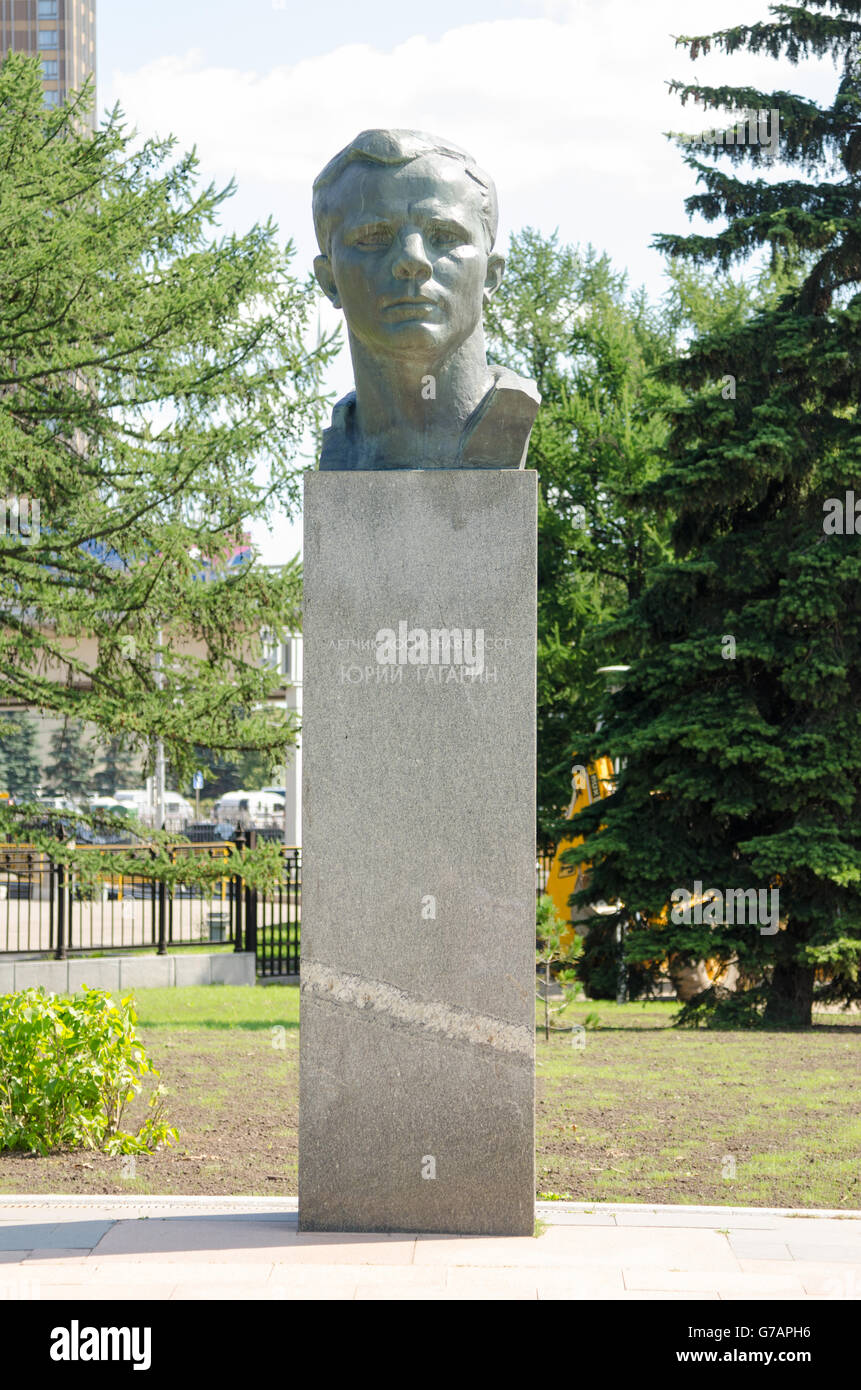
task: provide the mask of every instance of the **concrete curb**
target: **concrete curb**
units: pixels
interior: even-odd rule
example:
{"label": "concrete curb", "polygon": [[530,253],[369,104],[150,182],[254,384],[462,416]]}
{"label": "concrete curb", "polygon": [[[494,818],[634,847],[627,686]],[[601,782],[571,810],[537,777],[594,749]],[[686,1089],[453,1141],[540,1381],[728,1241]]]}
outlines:
{"label": "concrete curb", "polygon": [[160,956],[113,956],[89,958],[71,957],[66,960],[31,960],[0,961],[0,994],[41,985],[50,992],[62,994],[79,992],[84,985],[116,992],[138,988],[205,985],[211,984],[254,985],[256,981],[256,960],[253,952],[179,954]]}
{"label": "concrete curb", "polygon": [[616,1203],[598,1203],[567,1201],[536,1201],[536,1208],[544,1210],[556,1209],[575,1212],[629,1213],[627,1212],[698,1214],[720,1216],[732,1212],[748,1215],[806,1217],[824,1219],[861,1219],[861,1209],[782,1208],[739,1206],[734,1204],[720,1205]]}
{"label": "concrete curb", "polygon": [[[0,1216],[5,1207],[19,1206],[78,1207],[92,1206],[143,1207],[205,1207],[217,1210],[255,1207],[262,1210],[298,1210],[298,1197],[294,1196],[191,1196],[167,1195],[163,1197],[127,1194],[0,1194]],[[819,1219],[861,1220],[861,1209],[823,1209],[711,1206],[688,1204],[583,1203],[570,1202],[536,1201],[536,1212],[540,1214],[558,1212],[611,1214],[638,1212],[660,1216],[673,1213],[712,1215],[718,1220],[724,1220],[730,1215],[789,1217]]]}

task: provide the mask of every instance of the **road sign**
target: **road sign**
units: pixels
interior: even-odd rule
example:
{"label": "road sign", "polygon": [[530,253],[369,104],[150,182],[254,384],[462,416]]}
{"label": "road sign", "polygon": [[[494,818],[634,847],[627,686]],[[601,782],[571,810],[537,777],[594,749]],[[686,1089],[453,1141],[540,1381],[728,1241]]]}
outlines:
{"label": "road sign", "polygon": [[193,775],[193,788],[196,792],[202,790],[204,785],[204,779],[202,771],[196,771]]}

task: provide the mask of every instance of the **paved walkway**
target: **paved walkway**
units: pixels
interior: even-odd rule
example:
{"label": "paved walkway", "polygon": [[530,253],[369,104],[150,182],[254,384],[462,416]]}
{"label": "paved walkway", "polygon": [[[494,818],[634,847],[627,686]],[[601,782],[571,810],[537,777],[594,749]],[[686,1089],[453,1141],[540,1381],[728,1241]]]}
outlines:
{"label": "paved walkway", "polygon": [[536,1214],[545,1227],[536,1238],[299,1233],[295,1198],[22,1197],[0,1197],[0,1300],[7,1299],[459,1299],[856,1299],[861,1297],[861,1211],[817,1212],[724,1207],[656,1206],[538,1202]]}

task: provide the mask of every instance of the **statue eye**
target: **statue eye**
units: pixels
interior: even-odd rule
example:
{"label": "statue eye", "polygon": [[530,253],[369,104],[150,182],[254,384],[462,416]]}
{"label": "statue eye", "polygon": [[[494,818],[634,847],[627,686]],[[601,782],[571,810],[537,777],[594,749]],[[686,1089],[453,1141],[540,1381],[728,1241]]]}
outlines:
{"label": "statue eye", "polygon": [[391,231],[386,227],[380,226],[366,229],[361,232],[354,243],[363,248],[371,248],[385,246],[391,242]]}
{"label": "statue eye", "polygon": [[446,225],[439,225],[434,228],[432,232],[432,239],[435,245],[449,244],[448,245],[456,244],[462,239],[462,235],[458,229],[452,226]]}

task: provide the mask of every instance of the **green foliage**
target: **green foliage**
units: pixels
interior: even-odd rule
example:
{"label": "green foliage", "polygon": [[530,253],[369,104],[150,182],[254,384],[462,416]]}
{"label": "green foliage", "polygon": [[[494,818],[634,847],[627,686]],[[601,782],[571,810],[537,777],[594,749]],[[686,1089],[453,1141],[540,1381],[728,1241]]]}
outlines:
{"label": "green foliage", "polygon": [[[237,849],[225,843],[225,855],[217,857],[195,853],[189,841],[173,833],[148,831],[146,843],[112,851],[108,860],[99,849],[80,846],[73,841],[52,841],[50,837],[34,834],[28,836],[31,842],[48,851],[56,862],[64,864],[75,876],[77,890],[82,896],[95,894],[106,871],[112,878],[142,876],[165,884],[169,888],[179,884],[210,890],[225,878],[241,877],[247,886],[260,892],[274,891],[283,881],[284,871],[283,847],[279,841],[261,840],[253,850],[246,848]],[[123,817],[106,815],[92,818],[106,827],[128,832],[128,823]],[[184,845],[189,845],[189,852],[184,852]]]}
{"label": "green foliage", "polygon": [[[605,918],[596,916],[589,924],[589,930],[584,943],[583,955],[579,965],[580,976],[586,996],[591,999],[615,1000],[619,986],[619,948],[616,939],[615,922],[609,923]],[[629,998],[633,996],[629,989]]]}
{"label": "green foliage", "polygon": [[[544,966],[544,1018],[545,1038],[549,1040],[551,1007],[549,1000],[549,988],[551,981],[551,965],[573,965],[583,948],[582,940],[576,933],[567,945],[561,940],[568,924],[558,915],[552,898],[545,893],[536,898],[536,963]],[[573,984],[570,980],[570,971],[565,971],[568,980],[562,980],[558,971],[556,977],[562,985],[566,1004],[570,1001],[568,997]]]}
{"label": "green foliage", "polygon": [[163,1088],[157,1085],[150,1096],[147,1116],[136,1135],[121,1128],[125,1108],[138,1092],[146,1079],[160,1075],[148,1060],[135,1028],[137,1018],[130,995],[115,1005],[107,991],[85,987],[80,997],[65,997],[48,994],[40,986],[0,997],[0,1148],[37,1152],[43,1155],[59,1149],[100,1149],[110,1154],[146,1153],[179,1137],[163,1117]]}
{"label": "green foliage", "polygon": [[90,792],[92,781],[92,750],[86,738],[85,731],[79,721],[67,719],[53,734],[50,741],[48,769],[43,784],[44,791],[50,795],[64,795],[70,797],[82,797]]}
{"label": "green foliage", "polygon": [[255,791],[265,786],[284,784],[284,759],[277,749],[248,752],[237,757],[224,757],[213,750],[197,747],[196,754],[198,761],[197,766],[204,772],[206,795],[215,801],[227,793],[239,789]]}
{"label": "green foliage", "polygon": [[6,830],[10,839],[42,851],[74,876],[77,895],[91,898],[98,893],[104,875],[143,876],[172,887],[178,884],[210,889],[225,877],[238,876],[250,887],[262,892],[272,891],[284,882],[283,847],[279,841],[260,840],[254,848],[237,848],[225,841],[223,857],[195,853],[192,842],[177,833],[142,827],[122,812],[92,811],[84,818],[97,832],[118,836],[122,842],[107,859],[100,848],[78,843],[69,831],[70,813],[25,804],[5,809],[0,804],[0,830]]}
{"label": "green foliage", "polygon": [[157,739],[181,781],[193,771],[195,744],[232,756],[277,749],[281,760],[295,740],[295,722],[268,699],[281,677],[262,662],[261,633],[300,625],[301,571],[297,560],[277,568],[231,561],[250,518],[298,506],[302,466],[296,461],[302,438],[322,422],[321,372],[333,349],[330,339],[306,346],[317,294],[291,272],[292,244],[282,245],[272,220],[239,236],[220,233],[219,212],[234,187],[200,186],[196,154],[177,154],[173,138],[137,140],[116,108],[94,132],[84,118],[92,89],[67,107],[43,109],[39,60],[12,53],[0,66],[0,496],[37,499],[41,523],[27,535],[0,535],[0,689],[5,698],[95,726],[152,762]]}
{"label": "green foliage", "polygon": [[683,1005],[675,1019],[673,1026],[692,1029],[702,1027],[713,1029],[731,1029],[762,1027],[765,1021],[764,1014],[767,998],[767,990],[762,986],[734,992],[712,986]]}
{"label": "green foliage", "polygon": [[[578,962],[578,974],[586,996],[591,999],[615,1000],[619,989],[620,979],[620,949],[616,937],[616,915],[596,915],[591,920],[583,944],[583,952]],[[625,917],[625,980],[628,999],[632,1000],[647,996],[650,991],[653,976],[654,944],[652,944],[652,957],[640,962],[627,946],[630,923]]]}
{"label": "green foliage", "polygon": [[140,773],[130,752],[127,740],[120,735],[112,734],[106,739],[103,738],[96,743],[96,752],[101,754],[102,764],[93,775],[92,784],[94,791],[101,796],[112,796],[117,788],[134,787],[140,784]]}
{"label": "green foliage", "polygon": [[40,769],[36,749],[36,735],[34,720],[25,713],[12,714],[4,713],[0,716],[0,777],[3,783],[2,789],[17,799],[29,800],[38,793],[40,782]]}
{"label": "green foliage", "polygon": [[539,964],[552,964],[562,962],[573,962],[582,953],[582,940],[576,933],[569,944],[564,944],[561,939],[562,933],[567,930],[568,924],[559,916],[552,898],[547,894],[541,894],[536,900],[536,936],[538,943],[536,950],[536,959]]}
{"label": "green foliage", "polygon": [[[671,954],[740,963],[747,988],[766,990],[764,1018],[771,1026],[810,1022],[818,969],[833,997],[858,998],[861,951],[861,533],[828,534],[823,524],[825,502],[857,488],[861,472],[861,262],[860,7],[822,2],[774,10],[775,22],[683,41],[694,55],[709,48],[765,50],[792,63],[809,52],[832,54],[838,69],[837,90],[829,107],[781,92],[674,84],[704,108],[780,109],[781,159],[797,164],[804,179],[743,181],[684,147],[705,191],[687,200],[688,212],[726,223],[714,236],[661,236],[657,246],[689,265],[722,270],[759,252],[770,256],[772,274],[752,315],[715,315],[663,375],[685,398],[671,413],[664,470],[645,495],[660,512],[673,517],[674,563],[659,567],[616,624],[635,655],[622,690],[608,700],[600,740],[584,732],[582,758],[599,751],[624,760],[615,796],[582,813],[595,897],[620,898],[640,919],[627,934],[628,959],[647,961]],[[756,925],[655,923],[676,887],[692,888],[695,881],[722,889],[780,889],[780,931],[762,935]],[[722,157],[759,166],[768,158],[764,147],[747,143],[722,147]],[[729,1007],[715,997],[714,1013],[737,1009],[751,1021],[759,995]]]}
{"label": "green foliage", "polygon": [[485,310],[489,352],[496,360],[536,379],[543,400],[530,440],[527,465],[539,473],[538,600],[538,838],[554,841],[560,812],[569,799],[572,752],[572,717],[591,728],[604,684],[596,668],[627,660],[625,644],[598,637],[599,629],[641,586],[647,569],[668,553],[668,524],[659,522],[653,507],[631,505],[647,481],[657,475],[657,455],[666,433],[665,408],[679,393],[656,377],[654,369],[671,357],[675,341],[664,312],[648,305],[643,293],[630,293],[624,276],[590,246],[583,251],[528,228],[511,238],[504,281]]}

